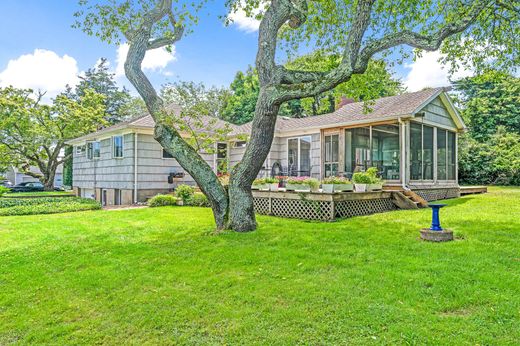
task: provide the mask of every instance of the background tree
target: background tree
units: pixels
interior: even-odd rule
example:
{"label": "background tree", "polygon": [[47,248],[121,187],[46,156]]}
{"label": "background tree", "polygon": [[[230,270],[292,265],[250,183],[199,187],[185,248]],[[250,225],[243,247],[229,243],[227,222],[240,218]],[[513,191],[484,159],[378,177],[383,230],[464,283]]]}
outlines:
{"label": "background tree", "polygon": [[[440,48],[445,52],[447,61],[470,63],[478,69],[491,62],[485,57],[493,57],[492,64],[506,68],[519,63],[520,12],[516,3],[505,3],[501,0],[440,0],[427,2],[414,0],[399,1],[353,0],[334,1],[274,0],[264,4],[267,9],[258,14],[259,0],[227,0],[230,11],[244,10],[247,14],[261,19],[256,60],[260,89],[252,125],[252,131],[242,160],[231,172],[228,195],[210,168],[197,153],[166,120],[169,116],[164,103],[140,67],[147,50],[170,46],[182,38],[185,28],[194,22],[195,11],[204,5],[204,1],[191,4],[169,0],[114,1],[109,4],[82,0],[84,7],[77,14],[76,26],[109,42],[120,42],[123,34],[130,45],[125,66],[126,75],[142,97],[156,122],[155,137],[161,144],[195,180],[211,203],[218,228],[229,227],[237,231],[250,231],[256,228],[251,186],[268,154],[272,143],[276,121],[281,107],[286,102],[319,95],[365,72],[371,59],[378,54],[387,59],[403,58],[405,51],[394,52],[394,48],[406,46],[421,50],[434,51]],[[293,70],[277,63],[276,55],[280,36],[294,52],[302,42],[308,45],[312,42],[316,48],[341,57],[341,63],[327,71],[311,71]]]}
{"label": "background tree", "polygon": [[[40,104],[41,96],[33,98],[32,90],[26,90],[9,87],[0,89],[0,144],[9,150],[9,155],[12,163],[21,168],[22,172],[33,177],[40,179],[46,190],[52,190],[57,167],[70,157],[71,153],[61,156],[66,141],[75,138],[93,131],[105,123],[104,97],[91,90],[85,90],[85,94],[77,100],[70,98],[63,94],[56,97],[51,105]],[[35,173],[29,170],[32,165],[39,167],[41,174]]]}
{"label": "background tree", "polygon": [[460,105],[462,114],[469,127],[471,137],[481,142],[486,140],[496,133],[499,126],[503,126],[505,131],[520,134],[520,79],[506,73],[490,70],[480,75],[459,80],[454,83],[455,89],[459,94],[461,99]]}
{"label": "background tree", "polygon": [[104,96],[105,114],[105,119],[108,124],[114,124],[124,120],[129,117],[124,111],[130,109],[128,105],[132,100],[130,93],[125,87],[121,88],[117,85],[115,78],[115,74],[110,71],[108,60],[102,57],[95,66],[87,70],[83,75],[79,75],[80,82],[73,89],[68,85],[66,94],[71,98],[79,99],[85,95],[88,90],[94,90],[95,92]]}

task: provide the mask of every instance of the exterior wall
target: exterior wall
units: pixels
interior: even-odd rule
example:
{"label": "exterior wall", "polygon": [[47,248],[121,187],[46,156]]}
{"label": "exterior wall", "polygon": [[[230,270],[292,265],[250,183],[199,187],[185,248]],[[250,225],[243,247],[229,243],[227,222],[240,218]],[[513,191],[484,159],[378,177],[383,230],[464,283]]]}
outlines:
{"label": "exterior wall", "polygon": [[437,97],[428,104],[421,111],[425,113],[424,120],[428,122],[436,124],[442,127],[449,128],[455,131],[457,127],[447,109],[444,105],[440,98],[441,97]]}
{"label": "exterior wall", "polygon": [[[134,133],[124,134],[124,149],[123,158],[112,158],[112,138],[100,140],[100,159],[88,159],[86,153],[78,155],[75,149],[73,153],[73,180],[74,188],[79,190],[79,194],[84,197],[93,198],[101,201],[101,189],[107,190],[107,204],[111,205],[114,201],[114,189],[122,190],[122,200],[127,204],[132,204],[135,176],[134,145]],[[170,173],[185,172],[175,159],[162,158],[163,148],[150,134],[137,134],[137,186],[138,190],[137,201],[142,202],[157,194],[169,192],[180,184],[196,185],[193,179],[188,173],[182,178],[175,178],[173,184],[168,184],[168,177]],[[214,154],[202,154],[203,158],[214,169]],[[131,198],[128,193],[132,193]]]}

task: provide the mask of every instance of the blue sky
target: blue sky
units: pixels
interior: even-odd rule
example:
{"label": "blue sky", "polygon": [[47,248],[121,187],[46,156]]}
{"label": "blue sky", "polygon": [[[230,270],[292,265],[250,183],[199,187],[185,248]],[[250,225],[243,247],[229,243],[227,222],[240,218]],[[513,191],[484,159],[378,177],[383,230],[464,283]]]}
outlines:
{"label": "blue sky", "polygon": [[[33,0],[1,0],[0,5],[0,86],[13,85],[19,87],[31,87],[35,89],[48,89],[51,96],[57,93],[66,82],[74,83],[76,75],[93,66],[100,57],[108,58],[114,71],[117,71],[118,59],[118,47],[100,42],[97,38],[88,36],[79,30],[70,27],[74,20],[73,13],[78,9],[76,0],[55,0],[51,1]],[[181,80],[190,80],[211,85],[228,86],[237,71],[246,69],[248,65],[253,64],[256,52],[257,34],[255,21],[237,14],[235,24],[226,28],[217,16],[226,13],[223,3],[216,1],[209,10],[211,15],[202,17],[194,32],[179,42],[176,46],[173,56],[164,52],[154,52],[145,64],[149,67],[145,70],[157,87],[170,81]],[[429,53],[419,61],[403,66],[398,66],[394,70],[396,76],[403,79],[411,91],[427,86],[447,85],[446,74],[436,62],[438,53]],[[123,85],[129,85],[125,77],[121,74],[117,80]]]}

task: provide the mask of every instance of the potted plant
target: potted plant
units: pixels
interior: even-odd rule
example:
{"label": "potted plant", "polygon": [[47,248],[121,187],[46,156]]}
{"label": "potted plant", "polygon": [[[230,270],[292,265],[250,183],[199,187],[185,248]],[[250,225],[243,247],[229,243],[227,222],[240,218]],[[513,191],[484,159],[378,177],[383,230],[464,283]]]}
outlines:
{"label": "potted plant", "polygon": [[287,183],[286,187],[288,191],[307,192],[314,191],[319,191],[319,181],[316,179],[303,176],[305,177],[290,177],[287,179]]}
{"label": "potted plant", "polygon": [[267,191],[269,190],[269,186],[266,182],[265,178],[259,178],[255,179],[252,185],[252,189],[259,190]]}
{"label": "potted plant", "polygon": [[329,193],[334,192],[354,191],[353,190],[353,185],[351,181],[346,178],[342,177],[328,177],[323,180],[322,185],[323,192]]}
{"label": "potted plant", "polygon": [[368,191],[371,191],[382,190],[384,181],[380,178],[377,175],[377,168],[375,167],[370,167],[366,172],[366,174],[370,176],[371,180],[368,186],[367,187]]}
{"label": "potted plant", "polygon": [[269,190],[275,192],[279,191],[279,179],[275,178],[269,178],[269,177],[264,179],[265,183],[268,184],[269,188]]}
{"label": "potted plant", "polygon": [[365,192],[367,191],[367,187],[372,181],[372,179],[370,175],[364,172],[358,172],[353,174],[353,179],[355,190],[355,192]]}

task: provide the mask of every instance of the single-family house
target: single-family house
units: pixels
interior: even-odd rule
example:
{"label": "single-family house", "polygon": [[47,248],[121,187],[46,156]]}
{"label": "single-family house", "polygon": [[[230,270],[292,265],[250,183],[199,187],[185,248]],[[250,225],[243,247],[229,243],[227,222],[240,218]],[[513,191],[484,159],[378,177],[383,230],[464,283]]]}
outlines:
{"label": "single-family house", "polygon": [[[411,189],[427,200],[439,199],[458,196],[459,192],[457,169],[457,135],[466,129],[463,121],[443,88],[434,88],[401,95],[381,98],[369,103],[343,101],[333,113],[303,118],[290,118],[280,117],[277,122],[273,144],[260,175],[273,175],[310,176],[320,179],[329,176],[344,176],[351,177],[353,173],[376,166],[385,182],[385,189]],[[193,180],[174,159],[170,157],[153,137],[154,121],[150,115],[145,115],[69,141],[74,146],[73,173],[74,190],[78,196],[95,198],[106,204],[129,204],[143,201],[156,194],[170,191],[180,184],[194,184]],[[216,144],[218,150],[211,154],[203,154],[204,158],[216,173],[223,167],[227,169],[240,161],[248,142],[243,138],[252,131],[250,123],[238,126],[229,124],[231,131],[226,140]],[[219,120],[215,126],[226,126],[225,122]]]}

